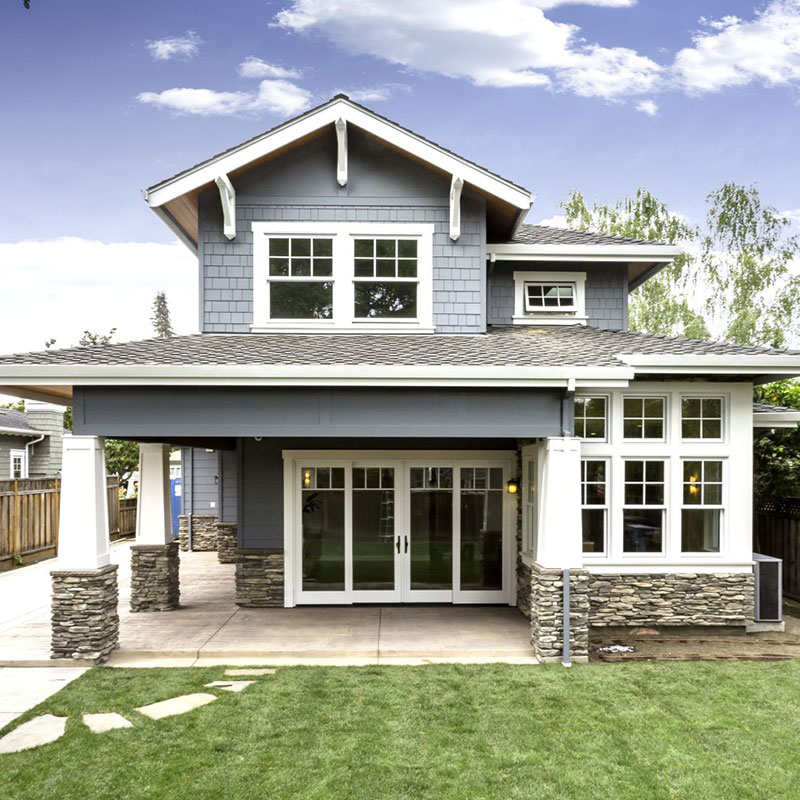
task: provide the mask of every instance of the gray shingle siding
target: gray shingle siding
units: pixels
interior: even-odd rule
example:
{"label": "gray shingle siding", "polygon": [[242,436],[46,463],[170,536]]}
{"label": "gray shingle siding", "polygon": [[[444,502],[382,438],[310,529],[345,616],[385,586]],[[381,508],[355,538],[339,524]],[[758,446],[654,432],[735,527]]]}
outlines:
{"label": "gray shingle siding", "polygon": [[627,276],[625,264],[592,264],[586,265],[533,262],[498,262],[493,267],[488,282],[488,321],[490,325],[511,325],[514,312],[514,291],[513,272],[518,271],[556,271],[560,272],[577,271],[586,273],[586,310],[589,325],[593,327],[621,330],[627,330],[628,325],[627,288]]}
{"label": "gray shingle siding", "polygon": [[238,452],[231,450],[220,450],[219,454],[220,482],[219,494],[220,498],[220,520],[226,522],[238,522],[237,503],[237,486]]}
{"label": "gray shingle siding", "polygon": [[0,480],[7,480],[11,478],[10,471],[11,464],[10,459],[10,454],[12,450],[24,450],[27,443],[31,441],[31,437],[17,437],[0,434]]}

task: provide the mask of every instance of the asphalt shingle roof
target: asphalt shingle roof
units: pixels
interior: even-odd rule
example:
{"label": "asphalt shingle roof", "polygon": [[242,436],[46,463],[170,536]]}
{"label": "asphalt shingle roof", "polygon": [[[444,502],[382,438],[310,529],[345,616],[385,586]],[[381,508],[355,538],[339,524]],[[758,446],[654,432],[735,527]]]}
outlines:
{"label": "asphalt shingle roof", "polygon": [[798,413],[798,409],[787,407],[757,402],[753,402],[753,413]]}
{"label": "asphalt shingle roof", "polygon": [[339,334],[312,333],[198,334],[140,341],[0,356],[0,377],[3,365],[273,365],[422,366],[613,367],[625,366],[616,354],[715,355],[800,355],[800,351],[784,351],[714,342],[664,337],[575,325],[538,327],[519,326],[490,328],[488,334],[387,334],[375,333]]}
{"label": "asphalt shingle roof", "polygon": [[579,231],[540,225],[524,224],[519,227],[514,237],[507,242],[512,244],[575,245],[630,245],[634,244],[643,245],[660,245],[664,243],[641,239],[613,236],[584,231]]}
{"label": "asphalt shingle roof", "polygon": [[7,428],[18,429],[22,431],[31,431],[35,430],[30,425],[24,413],[16,410],[8,409],[0,409],[0,428]]}

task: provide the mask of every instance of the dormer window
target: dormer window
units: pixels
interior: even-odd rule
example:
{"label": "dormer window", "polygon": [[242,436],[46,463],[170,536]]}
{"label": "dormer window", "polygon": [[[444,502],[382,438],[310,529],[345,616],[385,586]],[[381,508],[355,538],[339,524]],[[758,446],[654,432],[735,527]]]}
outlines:
{"label": "dormer window", "polygon": [[325,330],[348,331],[377,327],[386,332],[432,332],[433,289],[432,285],[433,225],[396,223],[253,222],[253,330]]}
{"label": "dormer window", "polygon": [[518,272],[513,273],[515,288],[515,311],[513,319],[515,324],[585,324],[585,288],[586,274],[575,272],[550,273],[540,272]]}

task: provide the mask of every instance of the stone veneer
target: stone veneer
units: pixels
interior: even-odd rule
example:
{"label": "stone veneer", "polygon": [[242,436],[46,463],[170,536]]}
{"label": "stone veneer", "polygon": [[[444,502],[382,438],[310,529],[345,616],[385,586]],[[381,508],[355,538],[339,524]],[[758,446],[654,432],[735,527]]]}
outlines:
{"label": "stone veneer", "polygon": [[221,563],[236,563],[237,558],[238,538],[237,524],[228,522],[219,522],[216,527],[217,531],[217,547],[218,561]]}
{"label": "stone veneer", "polygon": [[131,546],[131,591],[130,608],[131,612],[143,612],[166,611],[178,608],[180,595],[179,572],[179,554],[177,541],[162,545],[146,544]]}
{"label": "stone veneer", "polygon": [[684,573],[680,574],[593,574],[589,580],[590,625],[600,627],[629,626],[743,626],[754,618],[754,578],[752,573],[725,574]]}
{"label": "stone veneer", "polygon": [[[203,515],[191,514],[192,524],[191,551],[217,551],[217,525],[218,517],[214,515]],[[189,544],[188,515],[179,515],[179,536],[180,550],[189,551]]]}
{"label": "stone veneer", "polygon": [[[531,568],[531,639],[535,654],[541,661],[548,662],[560,661],[563,653],[563,570],[544,568],[535,563]],[[588,661],[589,603],[588,589],[590,577],[586,570],[570,570],[570,651],[571,661]]]}
{"label": "stone veneer", "polygon": [[83,570],[57,570],[51,572],[52,584],[52,616],[51,657],[55,659],[86,659],[99,663],[104,663],[118,644],[119,634],[117,564],[112,564],[97,569]]}
{"label": "stone veneer", "polygon": [[284,607],[284,551],[268,550],[237,550],[236,555],[235,584],[236,588],[236,604],[245,607]]}
{"label": "stone veneer", "polygon": [[532,571],[531,567],[518,558],[517,569],[517,607],[529,620],[531,617],[532,577]]}

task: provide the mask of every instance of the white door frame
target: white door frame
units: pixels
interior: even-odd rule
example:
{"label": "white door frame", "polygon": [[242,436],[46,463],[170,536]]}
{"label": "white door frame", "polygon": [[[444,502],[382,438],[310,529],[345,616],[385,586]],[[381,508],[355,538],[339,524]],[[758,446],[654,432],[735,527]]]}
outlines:
{"label": "white door frame", "polygon": [[[505,493],[505,483],[515,475],[515,453],[511,451],[394,451],[359,450],[340,451],[284,450],[284,607],[293,607],[297,604],[330,604],[420,602],[470,603],[516,603],[516,496]],[[408,581],[410,558],[395,558],[395,589],[388,591],[353,591],[352,586],[352,466],[369,466],[395,467],[395,544],[401,537],[401,548],[408,533],[410,498],[408,475],[411,466],[453,466],[453,590],[411,591]],[[302,490],[299,471],[305,466],[345,466],[345,591],[311,592],[302,590]],[[499,467],[503,469],[503,529],[502,590],[482,591],[460,591],[460,498],[459,468],[463,467]]]}

